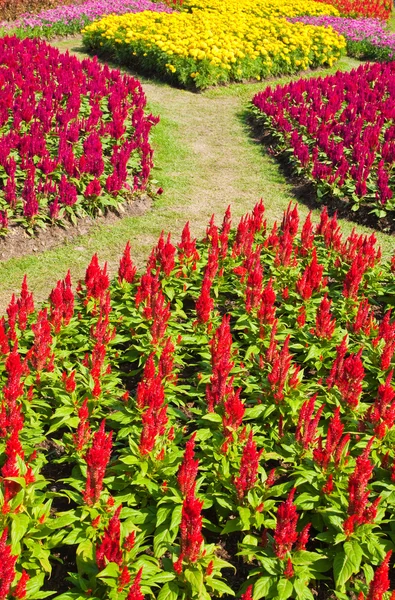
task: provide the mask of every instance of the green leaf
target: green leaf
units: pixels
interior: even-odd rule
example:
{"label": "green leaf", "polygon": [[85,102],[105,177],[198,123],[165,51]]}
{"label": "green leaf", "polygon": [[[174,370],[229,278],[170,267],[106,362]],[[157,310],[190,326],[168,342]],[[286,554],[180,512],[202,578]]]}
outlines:
{"label": "green leaf", "polygon": [[278,581],[277,588],[277,596],[278,600],[285,600],[291,596],[293,591],[293,586],[291,582],[287,579],[286,578],[282,578]]}
{"label": "green leaf", "polygon": [[212,422],[222,423],[222,419],[220,415],[216,413],[208,413],[204,415],[203,414],[202,419]]}
{"label": "green leaf", "polygon": [[254,586],[253,591],[253,596],[254,600],[260,600],[261,598],[265,598],[268,595],[270,587],[272,582],[272,578],[270,577],[260,577],[262,578],[258,579]]}
{"label": "green leaf", "polygon": [[178,600],[179,596],[179,589],[178,585],[174,582],[168,582],[170,583],[166,583],[160,591],[157,597],[157,600]]}
{"label": "green leaf", "polygon": [[30,520],[28,515],[22,514],[13,514],[11,519],[13,519],[11,531],[11,543],[13,547],[22,539],[26,532],[28,528]]}
{"label": "green leaf", "polygon": [[314,600],[314,597],[310,589],[307,587],[305,579],[295,579],[294,584],[294,589],[296,593],[298,599],[303,600]]}
{"label": "green leaf", "polygon": [[170,528],[172,530],[178,530],[178,528],[181,522],[182,510],[182,505],[179,505],[174,508],[171,519]]}
{"label": "green leaf", "polygon": [[109,562],[105,568],[96,576],[99,578],[104,578],[109,577],[114,578],[118,578],[119,574],[119,567],[117,563],[113,562]]}
{"label": "green leaf", "polygon": [[240,506],[239,505],[238,510],[240,517],[241,522],[243,526],[243,530],[249,530],[250,528],[250,512],[249,508]]}
{"label": "green leaf", "polygon": [[345,583],[349,580],[351,576],[359,571],[362,555],[362,550],[357,542],[348,541],[344,543],[343,550],[336,554],[334,561],[333,568],[336,587],[343,591]]}
{"label": "green leaf", "polygon": [[184,570],[184,575],[186,579],[190,584],[193,591],[195,591],[198,597],[202,594],[204,585],[203,582],[203,576],[202,572],[196,569],[188,569],[188,568]]}
{"label": "green leaf", "polygon": [[206,585],[216,591],[219,592],[219,595],[226,594],[233,596],[235,595],[234,591],[227,585],[221,580],[210,577],[206,578]]}

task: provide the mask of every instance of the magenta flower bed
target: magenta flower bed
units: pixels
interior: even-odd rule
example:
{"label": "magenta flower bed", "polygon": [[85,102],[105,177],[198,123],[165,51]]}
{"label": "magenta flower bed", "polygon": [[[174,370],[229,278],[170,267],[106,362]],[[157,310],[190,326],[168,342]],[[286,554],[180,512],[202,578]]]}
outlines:
{"label": "magenta flower bed", "polygon": [[87,213],[91,214],[126,201],[131,192],[146,189],[152,165],[152,151],[149,141],[150,129],[157,119],[144,113],[146,99],[140,83],[135,79],[100,65],[96,60],[86,59],[82,62],[67,54],[63,54],[44,42],[37,40],[20,40],[14,37],[0,39],[0,211],[0,223],[4,233],[9,223],[20,223],[31,229],[46,222]]}
{"label": "magenta flower bed", "polygon": [[394,191],[395,181],[393,170],[395,162],[395,130],[394,126],[395,108],[393,97],[395,86],[395,62],[380,64],[366,64],[348,73],[339,72],[332,76],[322,78],[304,79],[274,88],[269,87],[255,96],[253,100],[253,110],[257,122],[274,135],[279,148],[283,150],[294,166],[298,174],[303,174],[316,185],[320,197],[329,193],[350,203],[352,210],[356,210],[363,204],[370,208],[374,214],[381,218],[395,209]]}
{"label": "magenta flower bed", "polygon": [[347,51],[349,55],[376,60],[391,60],[395,55],[395,34],[388,30],[383,22],[377,19],[356,19],[339,17],[323,16],[313,17],[305,16],[287,19],[291,22],[301,22],[313,25],[331,27],[346,38],[348,43]]}
{"label": "magenta flower bed", "polygon": [[228,600],[234,596],[243,600],[278,599],[348,598],[390,600],[389,563],[394,546],[395,468],[394,436],[395,418],[394,366],[395,362],[395,260],[383,261],[374,236],[343,236],[337,221],[324,211],[315,226],[309,214],[302,225],[296,206],[287,208],[281,223],[267,228],[262,201],[232,229],[229,209],[219,227],[212,218],[203,241],[193,240],[187,223],[177,246],[163,234],[151,254],[144,273],[137,274],[127,245],[113,283],[95,254],[83,279],[74,288],[69,274],[58,282],[45,306],[36,311],[25,279],[19,297],[13,297],[0,324],[0,476],[0,598],[41,600],[52,594],[58,600]]}
{"label": "magenta flower bed", "polygon": [[54,35],[65,35],[78,32],[89,23],[98,19],[103,15],[133,13],[148,10],[158,12],[173,12],[171,8],[163,3],[156,3],[149,0],[89,0],[81,4],[62,6],[42,11],[34,15],[27,13],[22,15],[15,21],[1,24],[7,29],[16,29],[22,36],[31,35],[43,35],[47,37]]}

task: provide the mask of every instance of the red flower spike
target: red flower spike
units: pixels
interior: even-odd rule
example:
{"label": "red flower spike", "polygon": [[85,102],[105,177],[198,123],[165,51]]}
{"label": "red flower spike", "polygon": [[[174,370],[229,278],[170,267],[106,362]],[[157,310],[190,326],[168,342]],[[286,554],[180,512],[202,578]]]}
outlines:
{"label": "red flower spike", "polygon": [[126,538],[123,545],[123,548],[128,552],[132,550],[135,544],[135,531],[132,531]]}
{"label": "red flower spike", "polygon": [[28,352],[27,356],[34,369],[38,372],[45,370],[49,371],[53,371],[54,367],[54,353],[51,351],[53,342],[51,334],[51,326],[48,317],[47,310],[46,308],[38,312],[37,322],[31,326],[34,334],[34,340],[32,348]]}
{"label": "red flower spike", "polygon": [[229,235],[231,228],[231,211],[229,204],[225,213],[221,228],[219,237],[220,249],[220,257],[222,261],[226,258],[228,250],[228,241]]}
{"label": "red flower spike", "polygon": [[230,392],[231,388],[227,385],[230,372],[234,365],[234,361],[231,361],[232,351],[232,340],[230,328],[230,315],[224,315],[221,324],[215,332],[210,342],[212,373],[209,383],[206,388],[206,396],[209,412],[212,412],[216,406],[224,400],[226,393]]}
{"label": "red flower spike", "polygon": [[141,590],[140,584],[141,582],[143,568],[141,567],[138,572],[130,589],[127,597],[126,600],[144,600],[144,596]]}
{"label": "red flower spike", "polygon": [[291,365],[291,355],[289,352],[290,335],[288,335],[280,352],[275,352],[272,364],[272,369],[267,378],[271,388],[276,405],[284,399],[284,389],[289,373]]}
{"label": "red flower spike", "polygon": [[18,557],[11,554],[11,546],[7,544],[8,529],[5,528],[0,538],[0,600],[6,600],[10,591],[11,585],[15,576],[15,564]]}
{"label": "red flower spike", "polygon": [[136,275],[137,269],[134,265],[131,258],[131,246],[129,241],[128,241],[124,250],[124,252],[120,262],[118,273],[118,280],[121,284],[124,280],[128,283],[133,283],[134,279]]}
{"label": "red flower spike", "polygon": [[375,571],[373,579],[371,582],[366,600],[383,600],[384,595],[389,589],[390,584],[389,575],[389,564],[392,553],[391,549],[387,553],[384,560],[381,564]]}
{"label": "red flower spike", "polygon": [[263,290],[261,296],[261,303],[258,312],[258,318],[261,325],[269,324],[273,324],[275,320],[275,315],[276,309],[275,305],[276,295],[273,288],[273,283],[272,279],[270,279]]}
{"label": "red flower spike", "polygon": [[224,436],[228,439],[232,437],[233,433],[237,431],[242,424],[243,419],[245,412],[245,408],[244,404],[240,398],[241,388],[235,390],[232,389],[228,394],[226,399],[224,402],[224,411],[222,419],[223,428],[224,432]]}
{"label": "red flower spike", "polygon": [[69,324],[74,313],[74,294],[72,290],[70,271],[69,270],[65,278],[65,279],[57,282],[57,286],[53,289],[50,295],[50,313],[49,320],[54,330],[55,334],[59,333],[61,329]]}
{"label": "red flower spike", "polygon": [[300,279],[296,283],[296,289],[303,300],[307,300],[311,298],[313,292],[319,290],[323,282],[323,266],[318,263],[316,250],[314,247],[311,261],[306,268]]}
{"label": "red flower spike", "polygon": [[251,584],[247,589],[245,593],[242,595],[240,600],[253,600],[252,589],[253,591],[253,587]]}
{"label": "red flower spike", "polygon": [[194,493],[196,476],[198,471],[199,461],[194,459],[194,448],[196,433],[194,433],[186,444],[183,461],[178,471],[177,479],[180,490],[184,497]]}
{"label": "red flower spike", "polygon": [[302,530],[299,535],[296,548],[298,550],[305,550],[307,544],[309,540],[309,531],[311,527],[311,523],[308,523]]}
{"label": "red flower spike", "polygon": [[84,495],[84,500],[88,505],[92,505],[98,502],[101,492],[106,468],[110,459],[112,444],[112,432],[105,434],[105,421],[103,420],[99,429],[94,435],[92,446],[88,451],[85,457],[87,465],[87,478]]}
{"label": "red flower spike", "polygon": [[316,439],[315,437],[320,418],[324,409],[324,405],[321,406],[314,417],[313,416],[317,394],[316,394],[310,399],[305,401],[300,410],[298,424],[296,429],[295,440],[302,444],[303,448],[307,449],[310,445],[315,443]]}
{"label": "red flower spike", "polygon": [[203,542],[203,538],[201,533],[202,527],[202,517],[201,513],[203,502],[197,499],[193,494],[189,494],[184,500],[182,508],[182,515],[180,527],[181,539],[181,552],[179,560],[186,560],[192,562],[196,562],[199,557],[201,546]]}
{"label": "red flower spike", "polygon": [[322,493],[325,495],[329,495],[333,492],[334,488],[333,480],[333,476],[334,475],[330,474],[325,484],[322,488]]}
{"label": "red flower spike", "polygon": [[194,271],[196,268],[196,264],[199,259],[199,254],[196,249],[196,239],[191,239],[189,220],[184,227],[181,237],[181,241],[178,245],[178,258],[181,265],[185,264],[190,266]]}
{"label": "red flower spike", "polygon": [[291,559],[289,558],[288,557],[286,566],[284,570],[284,577],[287,579],[291,579],[294,575],[294,571]]}
{"label": "red flower spike", "polygon": [[89,418],[88,399],[86,398],[83,402],[78,412],[79,422],[76,434],[73,434],[73,439],[77,452],[81,452],[89,442],[91,435],[91,430],[89,424]]}
{"label": "red flower spike", "polygon": [[284,559],[287,553],[291,551],[292,547],[298,539],[298,535],[296,531],[296,527],[298,519],[298,515],[293,501],[296,489],[294,487],[290,492],[287,500],[280,505],[277,512],[277,520],[276,529],[274,535],[274,551],[277,557]]}
{"label": "red flower spike", "polygon": [[120,546],[120,522],[119,517],[122,506],[119,506],[110,520],[108,526],[104,531],[103,537],[101,541],[97,546],[96,551],[96,562],[99,570],[103,570],[108,562],[114,562],[121,566],[122,562],[122,552]]}
{"label": "red flower spike", "polygon": [[264,449],[262,449],[258,452],[254,441],[253,440],[253,433],[251,431],[247,442],[243,449],[243,453],[242,455],[239,475],[235,480],[235,486],[239,500],[242,500],[248,492],[255,486],[259,465],[259,461]]}
{"label": "red flower spike", "polygon": [[130,573],[127,567],[125,565],[121,567],[121,571],[118,580],[118,588],[117,590],[120,594],[123,590],[130,582]]}
{"label": "red flower spike", "polygon": [[334,332],[336,325],[336,320],[332,316],[330,310],[332,302],[333,301],[328,299],[327,294],[325,294],[323,299],[321,302],[317,312],[316,319],[315,335],[320,338],[330,340]]}
{"label": "red flower spike", "polygon": [[14,592],[14,596],[16,600],[24,600],[26,597],[27,592],[26,587],[27,582],[29,581],[30,577],[27,572],[26,572],[23,568],[22,573]]}

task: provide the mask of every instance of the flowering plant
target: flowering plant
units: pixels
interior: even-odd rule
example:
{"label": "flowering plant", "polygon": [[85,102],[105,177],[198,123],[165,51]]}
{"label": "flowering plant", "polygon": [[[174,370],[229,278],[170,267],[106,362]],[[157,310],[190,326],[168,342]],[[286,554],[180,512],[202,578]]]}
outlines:
{"label": "flowering plant", "polygon": [[136,273],[128,243],[113,283],[95,255],[75,289],[69,274],[57,284],[44,306],[37,312],[26,278],[0,322],[0,447],[2,452],[0,490],[0,598],[44,598],[54,594],[57,600],[210,599],[237,595],[245,599],[278,598],[312,599],[316,594],[389,600],[388,568],[393,548],[395,392],[393,378],[395,363],[395,260],[383,261],[374,236],[351,234],[345,239],[336,220],[324,210],[317,225],[308,217],[300,227],[298,209],[290,205],[281,222],[268,229],[262,201],[232,229],[229,208],[220,227],[211,218],[204,239],[197,243],[186,224],[178,245],[162,234],[142,274]]}
{"label": "flowering plant", "polygon": [[302,174],[315,184],[320,198],[328,194],[349,202],[353,211],[366,204],[377,217],[381,218],[395,210],[393,168],[395,156],[393,152],[394,145],[393,110],[389,92],[394,82],[395,62],[381,64],[375,63],[362,65],[348,73],[339,72],[332,76],[318,79],[300,80],[274,88],[268,87],[253,98],[253,114],[258,123],[273,135],[280,151],[284,151],[297,173]]}
{"label": "flowering plant", "polygon": [[110,0],[86,0],[82,3],[41,10],[38,14],[24,13],[17,20],[10,22],[4,22],[0,25],[6,30],[11,30],[21,37],[42,37],[49,38],[60,35],[70,35],[78,33],[89,23],[98,19],[107,14],[116,14],[133,13],[148,10],[156,12],[172,12],[172,9],[164,4],[153,2],[149,0]]}
{"label": "flowering plant", "polygon": [[260,79],[268,76],[294,72],[311,67],[334,64],[346,44],[344,38],[329,28],[309,26],[298,23],[291,24],[283,18],[270,16],[260,16],[267,11],[251,8],[251,3],[246,2],[242,9],[232,3],[228,10],[220,10],[190,7],[192,12],[165,14],[149,12],[116,16],[111,15],[87,26],[83,31],[84,46],[90,51],[113,58],[119,63],[129,65],[141,72],[156,75],[178,85],[195,88],[202,88],[222,82],[241,81],[248,79]]}
{"label": "flowering plant", "polygon": [[87,59],[81,62],[68,54],[64,54],[40,40],[20,40],[15,37],[5,37],[0,40],[1,59],[0,160],[0,229],[5,233],[9,224],[21,224],[30,231],[38,226],[87,213],[92,214],[109,207],[115,207],[128,200],[133,192],[146,189],[152,165],[152,149],[149,143],[149,133],[157,118],[144,113],[146,98],[139,82],[133,78],[102,66],[95,60]]}

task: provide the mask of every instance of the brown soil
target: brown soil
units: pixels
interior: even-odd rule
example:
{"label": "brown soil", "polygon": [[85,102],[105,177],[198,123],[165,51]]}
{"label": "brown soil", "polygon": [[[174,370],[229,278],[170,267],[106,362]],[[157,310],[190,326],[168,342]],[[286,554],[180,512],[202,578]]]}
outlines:
{"label": "brown soil", "polygon": [[30,236],[21,226],[11,226],[6,237],[0,240],[0,261],[15,258],[19,258],[30,254],[44,252],[54,247],[57,247],[70,241],[79,236],[88,234],[92,228],[102,225],[109,225],[124,217],[131,216],[140,216],[152,208],[152,200],[148,195],[144,195],[126,204],[120,206],[117,211],[109,211],[105,214],[101,216],[79,218],[75,225],[70,222],[64,224],[64,226],[49,226],[44,229],[38,229],[34,236]]}

